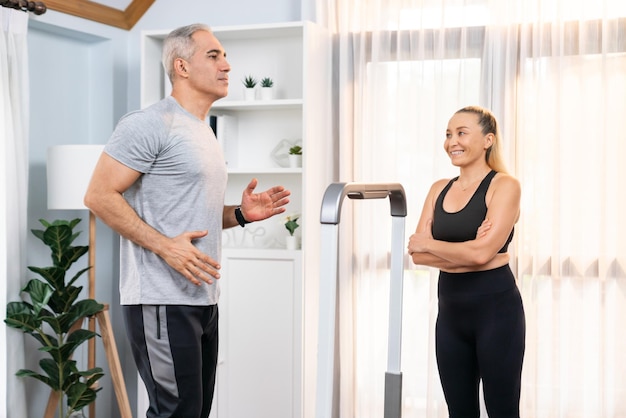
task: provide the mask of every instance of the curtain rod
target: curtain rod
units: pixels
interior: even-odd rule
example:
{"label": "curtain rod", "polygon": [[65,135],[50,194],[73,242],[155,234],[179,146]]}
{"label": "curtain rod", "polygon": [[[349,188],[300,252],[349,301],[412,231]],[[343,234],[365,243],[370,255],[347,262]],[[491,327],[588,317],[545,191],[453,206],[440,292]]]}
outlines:
{"label": "curtain rod", "polygon": [[34,14],[39,15],[43,14],[47,11],[47,7],[43,2],[37,1],[15,0],[0,0],[0,6],[20,10],[34,12]]}

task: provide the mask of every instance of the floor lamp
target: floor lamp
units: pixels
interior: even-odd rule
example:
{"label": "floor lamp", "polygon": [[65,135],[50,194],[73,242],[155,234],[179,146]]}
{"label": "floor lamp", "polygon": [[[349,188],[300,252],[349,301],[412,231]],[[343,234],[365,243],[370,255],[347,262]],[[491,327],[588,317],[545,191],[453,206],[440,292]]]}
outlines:
{"label": "floor lamp", "polygon": [[[48,210],[88,210],[83,201],[85,193],[95,166],[103,150],[104,145],[62,145],[49,147],[47,155],[47,174]],[[122,417],[130,416],[130,409],[113,335],[109,320],[107,307],[104,312],[89,319],[88,330],[95,332],[97,318],[100,327],[115,390]],[[88,262],[91,267],[88,272],[88,298],[95,299],[96,286],[95,277],[96,266],[95,262],[96,220],[95,215],[89,210],[89,243]],[[95,337],[88,341],[88,369],[95,367]],[[95,418],[95,401],[89,405],[89,418]]]}
{"label": "floor lamp", "polygon": [[[47,163],[48,209],[53,210],[88,210],[83,201],[84,196],[93,171],[104,146],[100,145],[61,145],[48,148]],[[96,220],[94,214],[89,210],[89,241],[88,264],[91,268],[88,272],[88,295],[89,299],[95,299],[95,272],[96,268],[95,263]],[[88,344],[88,368],[95,368],[95,339],[89,339]],[[95,318],[89,318],[89,330],[95,331]]]}

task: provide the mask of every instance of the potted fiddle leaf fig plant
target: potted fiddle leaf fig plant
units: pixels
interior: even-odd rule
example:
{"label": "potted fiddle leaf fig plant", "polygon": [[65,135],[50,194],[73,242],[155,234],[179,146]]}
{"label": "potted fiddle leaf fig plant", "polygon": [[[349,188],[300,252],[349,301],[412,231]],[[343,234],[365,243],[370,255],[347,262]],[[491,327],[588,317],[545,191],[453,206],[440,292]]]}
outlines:
{"label": "potted fiddle leaf fig plant", "polygon": [[32,377],[48,385],[58,396],[59,401],[57,418],[68,418],[94,401],[99,390],[94,385],[103,375],[102,369],[98,367],[82,371],[78,369],[76,361],[72,359],[73,353],[85,342],[96,337],[97,333],[82,328],[83,320],[103,310],[105,306],[92,299],[78,299],[83,288],[75,283],[90,267],[82,268],[66,281],[66,276],[72,265],[88,252],[89,246],[72,246],[72,242],[79,236],[80,232],[73,232],[74,227],[80,222],[80,217],[71,221],[57,220],[51,223],[40,220],[46,230],[32,230],[32,233],[51,249],[52,266],[44,267],[27,267],[32,272],[38,274],[41,278],[32,278],[22,290],[22,301],[7,303],[5,323],[10,327],[19,329],[35,338],[42,346],[38,349],[47,355],[38,362],[43,373],[25,369],[18,370],[17,376],[27,376]]}

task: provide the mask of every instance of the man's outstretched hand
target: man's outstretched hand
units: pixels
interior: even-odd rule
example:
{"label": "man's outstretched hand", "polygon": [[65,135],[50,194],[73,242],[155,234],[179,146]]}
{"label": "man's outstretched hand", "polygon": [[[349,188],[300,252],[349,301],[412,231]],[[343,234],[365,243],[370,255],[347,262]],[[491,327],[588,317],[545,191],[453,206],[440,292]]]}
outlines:
{"label": "man's outstretched hand", "polygon": [[278,214],[285,212],[285,207],[289,202],[290,191],[281,186],[275,186],[261,193],[253,193],[258,184],[258,180],[254,177],[248,185],[242,194],[241,209],[243,215],[246,220],[250,222],[258,221],[266,219]]}

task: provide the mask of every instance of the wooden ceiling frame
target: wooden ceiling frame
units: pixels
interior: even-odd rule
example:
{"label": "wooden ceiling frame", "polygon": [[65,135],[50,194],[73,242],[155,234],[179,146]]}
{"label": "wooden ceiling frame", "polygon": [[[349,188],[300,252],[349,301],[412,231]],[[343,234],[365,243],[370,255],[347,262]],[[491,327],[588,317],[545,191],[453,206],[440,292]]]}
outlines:
{"label": "wooden ceiling frame", "polygon": [[44,0],[48,9],[72,15],[116,27],[127,30],[133,29],[132,28],[154,2],[156,0],[134,0],[129,4],[125,10],[120,10],[98,3],[86,0]]}

